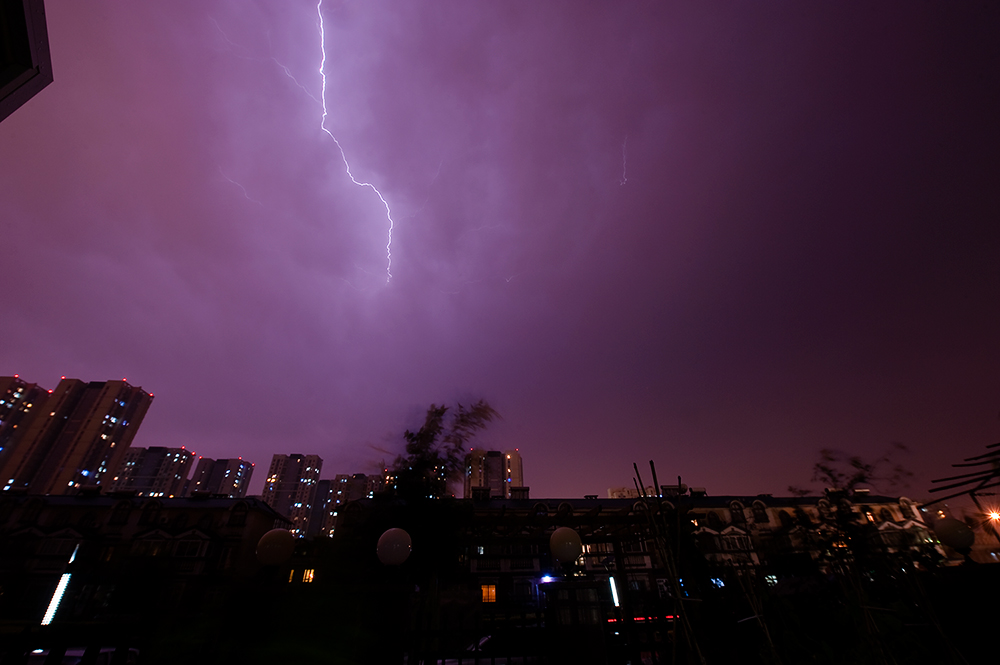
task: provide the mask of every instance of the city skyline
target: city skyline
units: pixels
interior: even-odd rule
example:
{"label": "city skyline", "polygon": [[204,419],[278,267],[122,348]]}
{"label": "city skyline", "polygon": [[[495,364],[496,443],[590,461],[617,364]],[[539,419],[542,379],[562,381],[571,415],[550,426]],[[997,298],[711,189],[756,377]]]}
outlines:
{"label": "city skyline", "polygon": [[[997,8],[889,3],[860,10],[841,3],[691,6],[588,3],[257,3],[248,9],[217,0],[155,6],[49,1],[45,6],[54,81],[0,122],[0,226],[5,248],[0,371],[53,389],[61,374],[96,380],[126,376],[158,395],[133,445],[191,449],[209,458],[265,461],[275,452],[306,450],[339,472],[374,474],[404,451],[403,431],[419,427],[429,404],[487,401],[502,415],[471,444],[486,450],[520,449],[530,460],[523,477],[533,496],[580,497],[631,484],[632,463],[655,459],[660,476],[717,492],[774,492],[808,484],[821,449],[835,447],[873,460],[898,440],[911,450],[898,460],[915,472],[907,495],[927,498],[931,479],[949,475],[952,463],[1000,439],[1000,224],[999,166],[1000,61]],[[246,493],[260,494],[266,476],[257,471]]]}
{"label": "city skyline", "polygon": [[[35,494],[69,494],[88,485],[110,485],[130,450],[130,446],[153,399],[153,395],[131,385],[125,380],[87,381],[63,376],[54,390],[40,389],[38,383],[27,386],[18,376],[0,378],[3,402],[13,401],[16,406],[9,430],[20,428],[9,437],[0,451],[0,474],[3,490],[28,491]],[[7,430],[7,423],[3,423],[2,431]]]}

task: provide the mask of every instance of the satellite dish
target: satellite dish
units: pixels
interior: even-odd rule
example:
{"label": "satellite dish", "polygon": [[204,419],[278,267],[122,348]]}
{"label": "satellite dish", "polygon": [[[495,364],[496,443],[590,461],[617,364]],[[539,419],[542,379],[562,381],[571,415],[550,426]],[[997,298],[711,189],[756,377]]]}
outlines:
{"label": "satellite dish", "polygon": [[405,562],[409,556],[412,550],[412,544],[410,536],[406,531],[400,528],[390,528],[382,534],[377,545],[377,554],[380,561],[385,565],[398,566]]}
{"label": "satellite dish", "polygon": [[259,562],[264,565],[279,565],[291,558],[295,548],[295,537],[289,530],[277,528],[269,531],[262,536],[257,545],[256,554]]}
{"label": "satellite dish", "polygon": [[942,543],[963,554],[967,554],[973,544],[975,539],[975,535],[973,531],[967,524],[953,517],[945,517],[934,522],[933,529],[937,537]]}
{"label": "satellite dish", "polygon": [[570,527],[560,527],[555,530],[550,538],[550,547],[553,557],[561,563],[568,563],[576,560],[582,552],[582,542],[578,533]]}

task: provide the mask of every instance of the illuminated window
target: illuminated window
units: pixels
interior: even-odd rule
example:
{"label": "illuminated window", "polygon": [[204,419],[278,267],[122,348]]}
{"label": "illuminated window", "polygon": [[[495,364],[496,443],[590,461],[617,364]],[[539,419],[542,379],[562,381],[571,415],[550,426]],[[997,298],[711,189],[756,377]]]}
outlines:
{"label": "illuminated window", "polygon": [[290,572],[289,576],[288,583],[292,583],[294,578],[295,572],[293,568]]}
{"label": "illuminated window", "polygon": [[302,583],[309,583],[313,582],[314,578],[314,569],[304,569],[302,577]]}
{"label": "illuminated window", "polygon": [[496,586],[492,584],[485,584],[481,585],[482,597],[482,602],[487,603],[496,603]]}

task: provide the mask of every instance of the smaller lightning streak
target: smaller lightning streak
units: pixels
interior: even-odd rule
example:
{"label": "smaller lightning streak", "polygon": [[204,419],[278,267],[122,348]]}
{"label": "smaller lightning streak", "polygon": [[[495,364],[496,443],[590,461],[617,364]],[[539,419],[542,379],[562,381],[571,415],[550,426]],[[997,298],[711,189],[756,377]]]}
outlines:
{"label": "smaller lightning streak", "polygon": [[[410,215],[410,218],[416,218],[424,209],[429,201],[430,195],[429,193],[419,208]],[[439,166],[435,175],[428,186],[428,190],[432,187],[440,174],[442,165],[443,165],[443,160],[439,161]]]}
{"label": "smaller lightning streak", "polygon": [[627,182],[626,172],[627,162],[627,134],[623,141],[622,146],[623,170],[622,177],[620,182],[620,186],[624,186]]}
{"label": "smaller lightning streak", "polygon": [[[246,50],[243,47],[233,42],[228,36],[222,29],[218,22],[213,17],[209,16],[209,20],[211,21],[223,38],[231,47],[242,50]],[[245,57],[243,56],[237,56],[240,57]]]}
{"label": "smaller lightning streak", "polygon": [[[322,104],[307,88],[296,79],[287,66],[284,65],[280,62],[271,54],[270,59],[283,70],[287,77],[293,81],[295,85],[305,92],[306,94],[318,104]],[[271,51],[270,32],[267,33],[269,54]]]}
{"label": "smaller lightning streak", "polygon": [[369,188],[374,191],[385,207],[387,218],[389,223],[386,248],[387,266],[386,270],[387,278],[386,283],[392,280],[391,267],[391,253],[392,233],[394,225],[389,204],[378,189],[371,183],[356,180],[353,175],[344,150],[338,140],[326,126],[326,120],[328,116],[328,110],[326,100],[326,90],[327,80],[325,72],[326,53],[325,48],[325,31],[322,8],[323,0],[318,0],[317,11],[319,21],[320,45],[322,57],[319,69],[322,79],[321,103],[323,108],[321,123],[321,129],[330,136],[339,149],[347,174],[355,185]]}
{"label": "smaller lightning streak", "polygon": [[[322,103],[300,82],[299,82],[291,72],[289,68],[277,60],[272,54],[267,59],[240,55],[234,52],[234,54],[237,58],[257,62],[263,62],[268,59],[274,63],[283,70],[284,74],[299,88],[318,104]],[[209,16],[209,19],[225,41],[232,49],[237,49],[242,52],[248,52],[248,49],[232,41],[213,17]],[[270,32],[266,33],[268,41],[268,50],[271,54]]]}
{"label": "smaller lightning streak", "polygon": [[263,207],[262,203],[249,197],[247,190],[244,186],[228,177],[222,170],[221,166],[219,166],[219,171],[223,178],[229,182],[235,185],[241,189],[246,199],[251,202],[259,206]]}

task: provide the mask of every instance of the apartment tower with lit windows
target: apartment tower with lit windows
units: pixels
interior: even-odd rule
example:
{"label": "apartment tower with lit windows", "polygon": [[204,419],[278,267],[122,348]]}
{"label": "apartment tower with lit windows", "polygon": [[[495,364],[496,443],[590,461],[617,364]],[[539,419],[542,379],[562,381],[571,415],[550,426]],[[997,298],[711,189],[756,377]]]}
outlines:
{"label": "apartment tower with lit windows", "polygon": [[197,466],[193,475],[189,482],[185,495],[190,496],[206,495],[215,496],[223,495],[229,498],[242,498],[246,496],[247,488],[255,465],[240,458],[214,459],[199,457]]}
{"label": "apartment tower with lit windows", "polygon": [[294,524],[292,531],[300,535],[305,535],[308,528],[323,460],[317,455],[308,455],[296,454],[286,455],[274,454],[262,494],[262,499],[279,513],[291,519]]}
{"label": "apartment tower with lit windows", "polygon": [[471,498],[481,494],[491,498],[517,498],[523,489],[523,464],[518,449],[501,452],[473,449],[466,457],[466,466],[464,482],[464,498]]}
{"label": "apartment tower with lit windows", "polygon": [[5,459],[13,454],[13,443],[20,427],[23,432],[33,416],[42,411],[44,405],[52,391],[44,389],[37,384],[28,383],[16,375],[12,376],[0,377],[0,467]]}
{"label": "apartment tower with lit windows", "polygon": [[193,465],[195,454],[182,448],[151,447],[147,448],[135,447],[127,450],[123,463],[110,483],[111,491],[135,490],[137,496],[164,497],[170,498],[183,496],[188,480],[188,476]]}
{"label": "apartment tower with lit windows", "polygon": [[154,397],[124,381],[89,382],[64,378],[46,399],[41,411],[34,414],[10,441],[12,453],[0,463],[0,479],[5,490],[24,489],[34,494],[72,494],[83,485],[107,485],[120,465]]}

